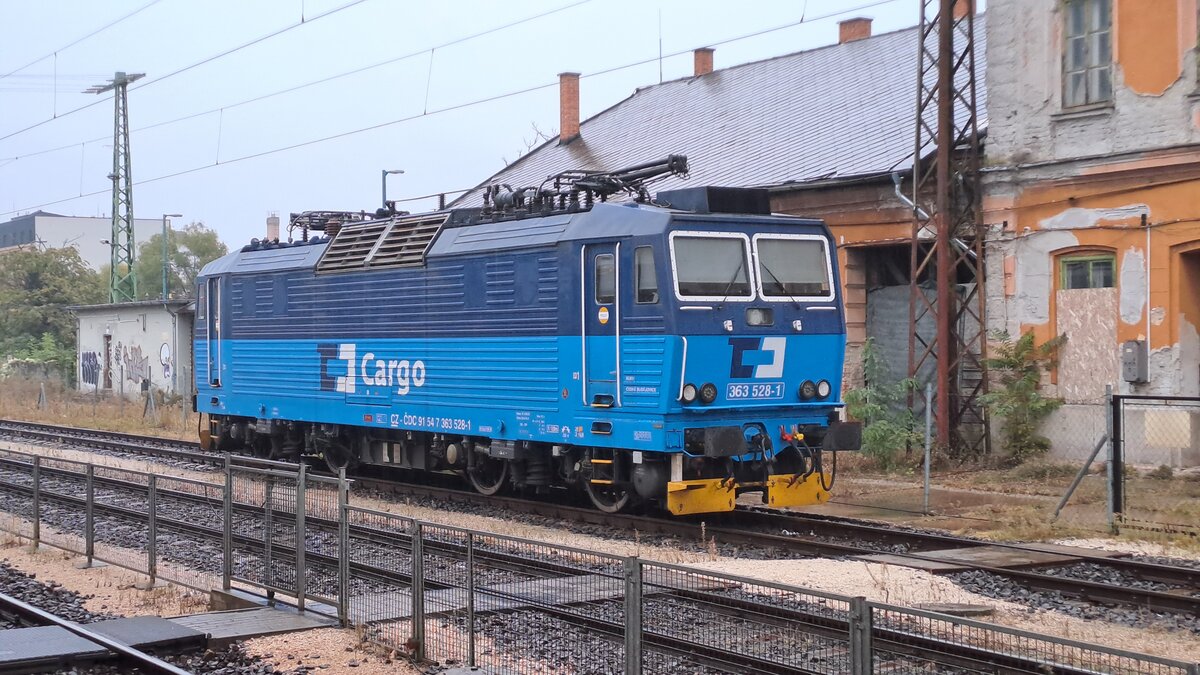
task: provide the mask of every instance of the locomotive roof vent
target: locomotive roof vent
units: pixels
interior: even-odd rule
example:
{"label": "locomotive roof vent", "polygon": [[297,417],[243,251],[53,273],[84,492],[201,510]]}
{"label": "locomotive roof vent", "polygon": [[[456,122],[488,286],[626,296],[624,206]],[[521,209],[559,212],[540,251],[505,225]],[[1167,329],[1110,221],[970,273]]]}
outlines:
{"label": "locomotive roof vent", "polygon": [[662,191],[658,192],[655,200],[658,205],[670,208],[701,213],[733,213],[767,215],[771,214],[769,190],[757,188],[717,187],[709,186]]}
{"label": "locomotive roof vent", "polygon": [[316,267],[317,272],[333,272],[400,267],[418,267],[424,265],[427,251],[448,217],[447,212],[436,212],[419,216],[349,224],[343,226],[333,238]]}

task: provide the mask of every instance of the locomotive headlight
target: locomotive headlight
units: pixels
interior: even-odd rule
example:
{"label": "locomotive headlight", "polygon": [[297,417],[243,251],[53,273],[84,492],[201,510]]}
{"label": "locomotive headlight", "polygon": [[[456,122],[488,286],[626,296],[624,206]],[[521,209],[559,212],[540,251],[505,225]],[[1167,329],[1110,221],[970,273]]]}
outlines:
{"label": "locomotive headlight", "polygon": [[753,326],[768,326],[773,324],[773,310],[770,308],[761,308],[751,307],[746,310],[746,324]]}
{"label": "locomotive headlight", "polygon": [[699,399],[705,404],[711,404],[717,398],[717,387],[712,383],[704,383],[699,390]]}
{"label": "locomotive headlight", "polygon": [[684,385],[682,392],[682,400],[686,403],[690,403],[694,402],[697,396],[697,389],[695,385],[690,383]]}
{"label": "locomotive headlight", "polygon": [[822,399],[830,397],[831,392],[831,384],[826,380],[820,380],[817,384],[817,395]]}
{"label": "locomotive headlight", "polygon": [[809,400],[813,398],[817,395],[818,391],[817,385],[810,380],[805,380],[800,386],[798,391],[799,397],[803,400]]}

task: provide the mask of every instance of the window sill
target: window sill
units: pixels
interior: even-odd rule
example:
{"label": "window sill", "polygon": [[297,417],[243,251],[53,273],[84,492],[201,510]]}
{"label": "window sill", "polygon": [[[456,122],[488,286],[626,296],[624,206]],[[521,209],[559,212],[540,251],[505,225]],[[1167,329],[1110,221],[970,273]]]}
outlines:
{"label": "window sill", "polygon": [[1114,111],[1115,106],[1111,103],[1105,103],[1074,107],[1051,115],[1052,121],[1063,121],[1079,119],[1084,119],[1108,116]]}

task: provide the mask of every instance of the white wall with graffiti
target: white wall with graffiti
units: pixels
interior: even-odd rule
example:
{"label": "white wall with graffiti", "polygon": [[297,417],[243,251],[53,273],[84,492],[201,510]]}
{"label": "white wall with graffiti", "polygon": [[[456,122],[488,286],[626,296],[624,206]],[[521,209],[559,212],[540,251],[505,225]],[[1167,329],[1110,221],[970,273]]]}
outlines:
{"label": "white wall with graffiti", "polygon": [[135,397],[148,388],[187,396],[191,393],[191,354],[193,314],[190,304],[183,301],[126,303],[73,308],[78,328],[78,387],[83,392],[106,391]]}

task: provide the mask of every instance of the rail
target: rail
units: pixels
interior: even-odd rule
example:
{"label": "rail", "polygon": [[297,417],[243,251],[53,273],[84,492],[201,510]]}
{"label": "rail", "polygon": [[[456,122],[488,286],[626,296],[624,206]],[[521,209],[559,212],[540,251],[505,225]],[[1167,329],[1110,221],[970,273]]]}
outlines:
{"label": "rail", "polygon": [[101,634],[88,630],[85,626],[64,619],[11,596],[0,592],[0,612],[13,615],[36,625],[47,626],[56,626],[111,651],[135,665],[144,672],[165,675],[189,675],[188,672],[142,651],[135,649]]}

